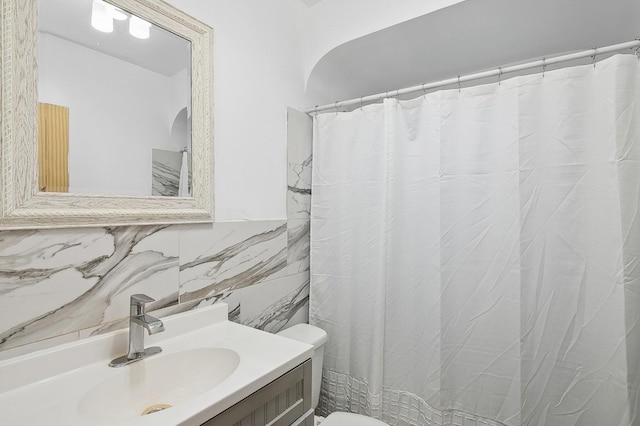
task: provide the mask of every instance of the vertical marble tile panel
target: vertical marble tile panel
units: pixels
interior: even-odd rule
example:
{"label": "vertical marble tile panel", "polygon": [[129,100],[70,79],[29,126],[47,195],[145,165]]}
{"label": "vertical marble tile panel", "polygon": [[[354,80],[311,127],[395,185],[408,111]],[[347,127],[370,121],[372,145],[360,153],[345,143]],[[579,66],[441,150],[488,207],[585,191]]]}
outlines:
{"label": "vertical marble tile panel", "polygon": [[291,275],[310,270],[310,219],[292,219],[287,222],[288,245],[287,260],[287,266],[288,274]]}
{"label": "vertical marble tile panel", "polygon": [[180,248],[180,303],[184,303],[208,299],[265,281],[286,275],[287,253],[287,229],[285,221],[248,221],[246,222],[233,222],[215,223],[211,225],[185,225],[181,227]]}
{"label": "vertical marble tile panel", "polygon": [[294,219],[308,219],[310,216],[311,202],[311,176],[312,170],[310,166],[306,166],[289,163],[288,168],[287,206],[287,215],[289,220]]}
{"label": "vertical marble tile panel", "polygon": [[128,298],[133,293],[144,292],[157,299],[156,307],[177,303],[178,262],[177,253],[177,234],[175,229],[161,226],[21,231],[7,231],[0,234],[0,351],[6,349],[58,336],[105,323],[128,315]]}
{"label": "vertical marble tile panel", "polygon": [[311,166],[312,148],[312,131],[313,121],[310,116],[303,112],[292,108],[288,108],[287,113],[287,142],[288,162],[300,165]]}
{"label": "vertical marble tile panel", "polygon": [[312,119],[305,113],[289,108],[288,111],[287,134],[288,168],[288,174],[287,183],[288,187],[287,196],[287,215],[288,219],[308,219],[310,214],[311,200],[312,142]]}

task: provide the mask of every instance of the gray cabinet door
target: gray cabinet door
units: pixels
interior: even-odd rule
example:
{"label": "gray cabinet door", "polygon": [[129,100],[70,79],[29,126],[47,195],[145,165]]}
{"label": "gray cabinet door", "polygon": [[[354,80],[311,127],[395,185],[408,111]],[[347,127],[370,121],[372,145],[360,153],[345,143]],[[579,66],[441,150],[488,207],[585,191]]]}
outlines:
{"label": "gray cabinet door", "polygon": [[[311,360],[308,360],[262,388],[243,400],[206,422],[201,426],[289,426],[307,414],[311,408]],[[300,424],[307,426],[313,426],[313,415],[311,415]]]}

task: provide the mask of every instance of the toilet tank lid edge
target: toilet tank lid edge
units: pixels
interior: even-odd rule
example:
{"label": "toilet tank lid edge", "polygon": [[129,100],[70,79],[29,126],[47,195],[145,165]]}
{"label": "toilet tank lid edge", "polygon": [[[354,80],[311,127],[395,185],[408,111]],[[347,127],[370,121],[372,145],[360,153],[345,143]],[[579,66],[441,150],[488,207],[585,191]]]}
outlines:
{"label": "toilet tank lid edge", "polygon": [[323,330],[317,327],[307,324],[298,324],[277,333],[278,335],[300,341],[312,345],[316,348],[327,341],[327,333]]}

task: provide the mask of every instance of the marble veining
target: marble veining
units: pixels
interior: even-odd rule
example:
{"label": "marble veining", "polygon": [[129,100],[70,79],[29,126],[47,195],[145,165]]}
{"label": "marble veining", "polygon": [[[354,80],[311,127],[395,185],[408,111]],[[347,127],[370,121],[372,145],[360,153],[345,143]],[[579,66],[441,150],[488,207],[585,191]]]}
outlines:
{"label": "marble veining", "polygon": [[[41,231],[13,232],[4,238],[17,241],[15,250],[0,251],[2,283],[1,311],[0,350],[67,333],[126,316],[127,304],[125,299],[134,292],[145,291],[160,301],[150,308],[177,303],[177,294],[167,284],[178,279],[178,259],[176,253],[171,253],[176,244],[171,244],[171,230],[165,230],[164,226],[104,228],[89,231],[68,233]],[[138,246],[143,240],[165,231],[165,251],[157,238],[155,250],[145,249],[141,250]],[[84,253],[75,264],[71,263],[72,257],[66,250],[75,251],[81,248]],[[42,267],[51,263],[55,257],[59,266]],[[107,241],[111,244],[107,251],[105,245]],[[69,262],[59,262],[64,259]]]}
{"label": "marble veining", "polygon": [[276,332],[290,325],[302,322],[308,322],[309,273],[305,272],[267,281],[235,292],[234,296],[241,306],[241,312],[239,320],[241,324],[271,332]]}
{"label": "marble veining", "polygon": [[[309,272],[278,278],[255,285],[203,299],[198,299],[150,311],[155,317],[162,317],[191,310],[221,302],[227,303],[229,307],[229,320],[266,331],[277,332],[291,325],[303,322],[308,322]],[[127,327],[129,318],[123,318],[113,322],[81,331],[79,337],[86,337],[105,333]]]}
{"label": "marble veining", "polygon": [[306,113],[289,108],[287,112],[288,119],[287,124],[287,161],[288,165],[287,184],[287,216],[289,220],[302,219],[309,219],[311,207],[312,149],[312,120]]}
{"label": "marble veining", "polygon": [[250,286],[262,281],[286,275],[287,253],[286,221],[248,222],[246,226],[237,226],[241,222],[217,223],[207,230],[195,226],[191,232],[184,232],[181,239],[184,249],[181,253],[180,276],[180,303],[202,299]]}
{"label": "marble veining", "polygon": [[293,274],[310,270],[310,219],[294,219],[287,222],[288,243],[287,260],[289,274]]}
{"label": "marble veining", "polygon": [[[311,186],[311,120],[305,113],[289,109],[287,220],[245,221],[190,225],[7,231],[0,233],[0,360],[126,327],[128,323],[128,298],[135,293],[146,293],[157,300],[147,308],[154,316],[161,317],[204,307],[223,301],[229,305],[229,318],[236,322],[273,332],[300,322],[308,322],[309,274],[309,221]],[[176,191],[181,160],[179,153],[174,153],[173,172],[157,164],[154,170],[159,179],[173,182],[162,186]]]}
{"label": "marble veining", "polygon": [[182,154],[177,152],[153,148],[152,151],[152,196],[178,196],[178,192],[181,166]]}
{"label": "marble veining", "polygon": [[[261,301],[267,306],[261,306],[260,309],[254,309],[255,314],[250,316],[248,313],[241,315],[241,323],[259,329],[275,333],[285,328],[289,325],[308,321],[309,286],[310,282],[309,273],[289,277],[277,283],[267,282],[255,287],[264,287],[259,291],[268,292],[274,296],[270,297],[267,293],[261,297],[256,297],[258,288],[254,289],[251,300],[256,301]],[[264,301],[270,301],[271,303],[267,305]]]}
{"label": "marble veining", "polygon": [[310,218],[311,202],[311,167],[292,163],[289,163],[287,202],[287,213],[289,220],[294,219],[306,219]]}

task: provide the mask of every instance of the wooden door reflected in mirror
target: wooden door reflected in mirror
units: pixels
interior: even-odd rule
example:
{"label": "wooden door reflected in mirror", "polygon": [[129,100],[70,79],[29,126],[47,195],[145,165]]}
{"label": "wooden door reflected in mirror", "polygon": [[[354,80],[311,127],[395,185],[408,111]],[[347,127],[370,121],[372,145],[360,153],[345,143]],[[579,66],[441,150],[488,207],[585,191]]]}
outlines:
{"label": "wooden door reflected in mirror", "polygon": [[69,108],[57,105],[43,103],[39,103],[39,114],[38,118],[39,134],[38,146],[39,160],[39,191],[44,192],[68,192],[69,186],[68,156],[69,152]]}

